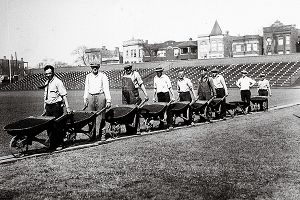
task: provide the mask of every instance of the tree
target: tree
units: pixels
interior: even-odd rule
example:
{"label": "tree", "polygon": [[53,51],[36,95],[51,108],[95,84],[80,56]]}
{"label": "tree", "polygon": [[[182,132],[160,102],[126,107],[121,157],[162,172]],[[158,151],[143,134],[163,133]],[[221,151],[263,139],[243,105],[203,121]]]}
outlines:
{"label": "tree", "polygon": [[155,61],[156,56],[157,58],[157,53],[159,49],[159,44],[152,44],[144,43],[142,44],[143,50],[145,53],[145,55],[150,56],[150,60],[149,60],[150,62]]}
{"label": "tree", "polygon": [[86,53],[85,52],[87,48],[87,47],[83,45],[76,48],[76,49],[72,51],[72,55],[75,56],[76,56],[76,58],[75,62],[79,64],[84,64],[82,65],[88,66],[88,58]]}

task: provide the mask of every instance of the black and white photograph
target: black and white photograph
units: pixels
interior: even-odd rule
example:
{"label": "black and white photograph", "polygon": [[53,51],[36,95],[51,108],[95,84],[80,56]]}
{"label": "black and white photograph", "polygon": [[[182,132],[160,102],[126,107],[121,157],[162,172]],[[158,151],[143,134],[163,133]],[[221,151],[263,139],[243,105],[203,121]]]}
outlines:
{"label": "black and white photograph", "polygon": [[0,200],[54,200],[58,199],[169,200],[300,200],[300,19],[298,15],[300,4],[297,0],[231,0],[225,1],[217,0],[0,0]]}

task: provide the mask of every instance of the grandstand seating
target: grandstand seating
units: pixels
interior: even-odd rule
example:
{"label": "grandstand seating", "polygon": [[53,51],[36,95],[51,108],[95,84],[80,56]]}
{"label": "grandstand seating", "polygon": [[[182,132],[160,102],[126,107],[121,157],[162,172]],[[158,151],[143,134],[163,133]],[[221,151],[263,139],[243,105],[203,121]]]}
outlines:
{"label": "grandstand seating", "polygon": [[[159,66],[165,69],[164,73],[168,75],[174,88],[176,87],[178,72],[182,69],[185,73],[186,77],[190,78],[196,88],[198,80],[200,77],[200,69],[205,66],[210,71],[214,68],[218,68],[220,73],[224,76],[228,87],[236,87],[235,83],[240,78],[242,69],[248,71],[248,76],[258,81],[260,73],[265,73],[268,80],[269,80],[272,87],[287,87],[292,85],[299,77],[300,61],[285,61],[258,63],[227,64],[211,65],[195,65],[194,62],[184,61],[180,62],[150,63],[143,63],[150,67],[137,68],[133,69],[140,73],[146,87],[149,88],[153,87],[153,78],[156,74],[154,68]],[[37,90],[39,86],[43,85],[46,80],[46,78],[43,73],[36,73],[28,76],[17,82],[1,87],[0,90]],[[86,75],[90,72],[85,70],[86,71],[65,71],[67,72],[59,71],[56,74],[64,83],[68,90],[79,89],[84,89],[85,79]],[[110,84],[110,88],[121,88],[121,79],[123,70],[119,69],[111,69],[103,71],[108,77]]]}

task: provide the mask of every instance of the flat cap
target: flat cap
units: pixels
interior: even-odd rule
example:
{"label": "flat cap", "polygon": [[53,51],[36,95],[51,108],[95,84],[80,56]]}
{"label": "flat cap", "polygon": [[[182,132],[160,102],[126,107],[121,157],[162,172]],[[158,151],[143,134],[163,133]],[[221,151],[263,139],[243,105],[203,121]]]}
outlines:
{"label": "flat cap", "polygon": [[164,69],[162,67],[158,67],[154,70],[157,72],[162,72]]}
{"label": "flat cap", "polygon": [[130,64],[126,65],[124,67],[125,71],[127,69],[132,69],[132,65]]}
{"label": "flat cap", "polygon": [[216,68],[215,68],[210,71],[212,72],[216,72],[220,71]]}

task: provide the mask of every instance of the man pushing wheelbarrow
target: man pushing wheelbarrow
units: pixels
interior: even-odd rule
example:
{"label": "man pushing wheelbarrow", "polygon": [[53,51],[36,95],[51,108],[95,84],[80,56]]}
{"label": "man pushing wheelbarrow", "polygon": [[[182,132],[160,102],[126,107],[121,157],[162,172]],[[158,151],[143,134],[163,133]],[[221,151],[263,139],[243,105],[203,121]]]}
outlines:
{"label": "man pushing wheelbarrow", "polygon": [[[139,88],[142,90],[145,96],[145,98],[146,102],[149,98],[142,80],[140,75],[137,71],[133,71],[132,69],[132,65],[131,64],[124,66],[125,73],[124,74],[122,78],[122,103],[125,104],[134,104],[139,105],[142,101],[139,94]],[[128,133],[131,132],[137,132],[136,128],[138,125],[139,121],[139,117],[137,114],[137,118],[134,122],[137,123],[132,126],[126,124],[126,130]]]}

